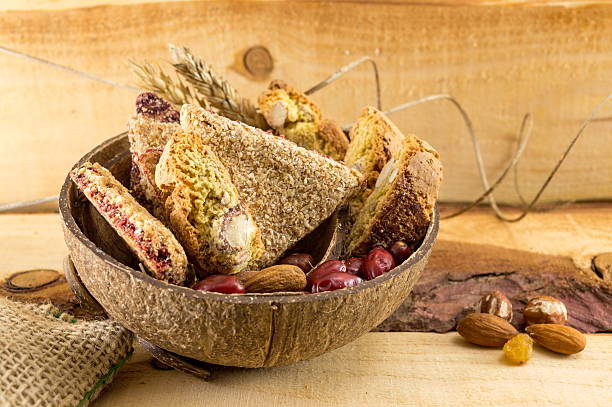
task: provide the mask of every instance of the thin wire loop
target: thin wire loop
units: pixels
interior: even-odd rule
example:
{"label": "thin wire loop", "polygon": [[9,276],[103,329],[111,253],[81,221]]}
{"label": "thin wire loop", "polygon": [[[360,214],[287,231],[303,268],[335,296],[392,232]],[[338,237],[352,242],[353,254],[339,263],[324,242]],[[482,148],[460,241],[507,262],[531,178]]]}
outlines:
{"label": "thin wire loop", "polygon": [[382,103],[380,82],[379,73],[376,62],[370,56],[365,56],[341,68],[330,76],[304,92],[306,95],[310,95],[324,88],[343,76],[353,69],[366,62],[370,62],[373,68],[376,88],[377,108],[382,111]]}
{"label": "thin wire loop", "polygon": [[50,196],[34,200],[26,201],[14,202],[0,205],[0,213],[12,211],[34,206],[50,202],[57,201],[59,198],[58,194],[53,196]]}
{"label": "thin wire loop", "polygon": [[[441,217],[441,219],[449,219],[460,215],[472,209],[488,197],[490,197],[490,204],[498,218],[505,221],[511,222],[512,219],[503,214],[495,202],[492,193],[501,183],[506,177],[510,170],[515,167],[526,147],[532,133],[532,119],[530,114],[526,114],[523,118],[519,132],[519,145],[510,162],[505,168],[492,186],[488,186],[483,194],[469,204],[453,213]],[[485,179],[487,186],[489,181]]]}
{"label": "thin wire loop", "polygon": [[112,86],[119,88],[135,91],[141,91],[141,89],[137,88],[104,78],[85,72],[81,71],[62,65],[37,57],[18,51],[13,50],[2,46],[0,46],[0,52],[33,61],[62,70],[66,72],[74,74],[84,78],[92,80]]}
{"label": "thin wire loop", "polygon": [[561,157],[540,188],[532,200],[527,207],[523,209],[522,213],[513,218],[508,218],[502,219],[508,222],[516,222],[521,220],[530,212],[554,177],[572,149],[585,130],[599,112],[603,105],[612,99],[612,94],[609,94],[606,98],[601,101],[595,106],[586,120],[581,125],[577,133],[563,153]]}

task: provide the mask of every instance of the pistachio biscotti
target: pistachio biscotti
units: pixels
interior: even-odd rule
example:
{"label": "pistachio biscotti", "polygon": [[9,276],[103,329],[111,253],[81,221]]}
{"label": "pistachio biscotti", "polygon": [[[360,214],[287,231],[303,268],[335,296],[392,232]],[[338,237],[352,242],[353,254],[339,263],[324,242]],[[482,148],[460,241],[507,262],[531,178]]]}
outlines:
{"label": "pistachio biscotti", "polygon": [[214,151],[228,170],[243,202],[247,205],[260,229],[265,251],[261,258],[250,263],[251,267],[261,268],[274,263],[283,253],[327,218],[361,187],[361,175],[343,164],[301,147],[289,141],[236,121],[231,120],[192,105],[184,105],[181,110],[181,124],[184,130],[196,132],[202,137],[202,141]]}
{"label": "pistachio biscotti", "polygon": [[195,264],[201,276],[217,273],[230,274],[238,272],[261,256],[263,248],[259,230],[247,208],[243,205],[227,170],[209,147],[203,144],[200,136],[192,132],[180,131],[172,135],[165,147],[155,173],[155,182],[167,197],[164,203],[164,208],[171,227]]}
{"label": "pistachio biscotti", "polygon": [[79,167],[72,170],[70,176],[79,189],[125,242],[142,263],[147,272],[156,278],[178,285],[186,283],[188,279],[188,263],[186,255],[183,249],[172,233],[157,219],[138,203],[124,186],[119,183],[107,169],[96,163],[85,162]]}
{"label": "pistachio biscotti", "polygon": [[350,231],[345,244],[345,255],[350,256],[361,256],[375,246],[389,247],[394,242],[403,241],[409,245],[418,244],[424,236],[430,224],[442,179],[442,166],[438,154],[429,144],[413,135],[407,135],[403,140],[401,152],[394,157],[390,158],[382,170],[371,192],[367,198]]}
{"label": "pistachio biscotti", "polygon": [[343,159],[348,146],[348,139],[338,124],[330,120],[324,119],[317,105],[313,102],[303,93],[280,80],[275,80],[269,85],[269,89],[258,98],[259,108],[269,125],[281,135],[302,147],[317,151],[339,161]]}
{"label": "pistachio biscotti", "polygon": [[365,107],[350,132],[350,143],[344,160],[347,165],[361,172],[365,178],[365,189],[350,202],[351,219],[360,211],[365,201],[372,191],[382,169],[393,156],[398,154],[402,147],[403,134],[384,114],[374,107]]}

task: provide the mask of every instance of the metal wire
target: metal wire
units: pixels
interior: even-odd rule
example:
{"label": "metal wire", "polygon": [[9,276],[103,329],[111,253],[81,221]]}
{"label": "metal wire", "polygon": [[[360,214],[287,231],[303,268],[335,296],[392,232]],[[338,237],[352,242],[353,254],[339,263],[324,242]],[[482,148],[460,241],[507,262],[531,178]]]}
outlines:
{"label": "metal wire", "polygon": [[81,77],[103,83],[115,87],[135,91],[141,91],[141,89],[137,88],[104,78],[82,71],[62,65],[37,57],[18,51],[13,50],[2,46],[0,46],[0,52],[10,55],[22,58],[46,65],[50,66]]}
{"label": "metal wire", "polygon": [[371,63],[373,69],[376,89],[377,108],[382,111],[382,103],[380,81],[378,68],[376,62],[370,56],[365,56],[341,68],[330,76],[304,92],[306,95],[310,95],[320,90],[329,85],[363,63],[367,62]]}

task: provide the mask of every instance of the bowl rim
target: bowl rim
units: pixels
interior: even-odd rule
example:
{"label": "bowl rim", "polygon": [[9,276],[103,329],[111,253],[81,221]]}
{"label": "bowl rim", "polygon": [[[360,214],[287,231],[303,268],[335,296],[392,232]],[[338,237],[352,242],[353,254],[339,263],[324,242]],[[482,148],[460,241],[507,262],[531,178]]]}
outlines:
{"label": "bowl rim", "polygon": [[[198,298],[236,304],[280,304],[308,302],[331,299],[348,295],[377,286],[409,270],[431,251],[439,230],[439,210],[436,202],[431,221],[424,238],[419,246],[408,259],[390,271],[372,280],[365,280],[356,286],[328,292],[304,294],[298,293],[228,294],[198,291],[190,288],[174,285],[154,278],[143,272],[130,268],[117,260],[99,248],[81,231],[72,214],[70,203],[68,199],[69,191],[74,185],[68,173],[62,186],[59,198],[59,210],[65,226],[70,233],[82,244],[105,262],[114,268],[122,271],[132,278],[141,280],[158,288],[170,289],[179,294],[194,298]],[[121,138],[126,137],[126,131],[99,144],[81,158],[69,171],[90,160],[92,156],[104,148],[116,142]]]}

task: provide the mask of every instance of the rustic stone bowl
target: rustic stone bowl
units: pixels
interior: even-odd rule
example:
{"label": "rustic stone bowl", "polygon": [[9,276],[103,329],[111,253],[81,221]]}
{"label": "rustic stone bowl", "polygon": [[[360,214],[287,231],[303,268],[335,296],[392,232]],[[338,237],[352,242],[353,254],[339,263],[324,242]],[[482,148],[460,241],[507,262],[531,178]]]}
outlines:
{"label": "rustic stone bowl", "polygon": [[[116,320],[144,340],[166,351],[211,364],[254,368],[283,365],[313,358],[351,342],[380,324],[406,299],[425,266],[437,234],[439,219],[437,210],[423,242],[410,258],[390,272],[352,288],[316,294],[260,294],[230,295],[202,292],[168,284],[140,272],[134,258],[123,242],[67,178],[60,194],[60,209],[64,224],[65,239],[80,281],[110,317]],[[298,244],[302,250],[307,250],[319,261],[338,256],[344,234],[342,217],[336,214]],[[128,182],[130,163],[127,137],[123,134],[101,144],[80,160],[98,162],[109,169],[121,182]]]}

